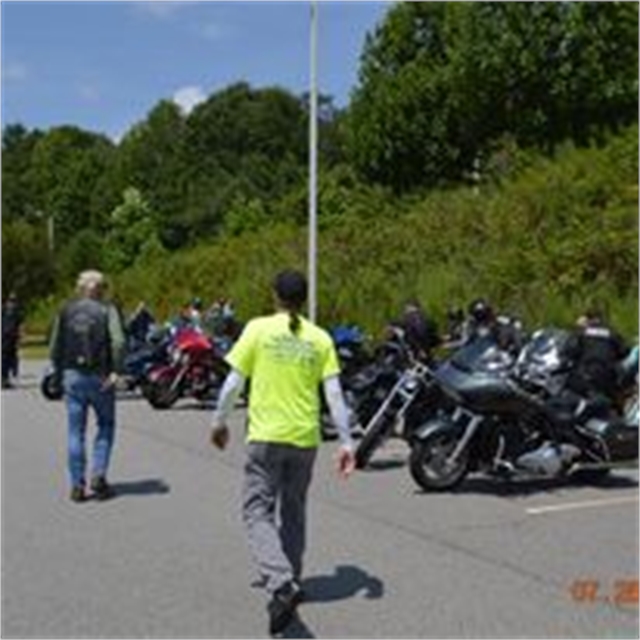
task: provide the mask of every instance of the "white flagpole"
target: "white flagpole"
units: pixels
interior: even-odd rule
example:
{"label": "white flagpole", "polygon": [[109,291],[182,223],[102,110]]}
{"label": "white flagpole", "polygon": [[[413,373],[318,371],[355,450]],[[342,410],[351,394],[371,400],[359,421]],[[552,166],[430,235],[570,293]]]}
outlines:
{"label": "white flagpole", "polygon": [[316,69],[317,31],[317,0],[311,0],[310,69],[309,160],[309,231],[308,254],[308,279],[309,283],[308,302],[308,307],[309,318],[312,322],[316,322],[317,300],[317,283],[316,279],[317,269],[317,141],[317,92]]}

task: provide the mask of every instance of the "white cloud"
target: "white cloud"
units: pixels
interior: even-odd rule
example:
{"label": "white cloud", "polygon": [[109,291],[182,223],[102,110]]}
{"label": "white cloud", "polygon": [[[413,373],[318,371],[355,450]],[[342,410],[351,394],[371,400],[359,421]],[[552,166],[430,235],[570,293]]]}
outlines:
{"label": "white cloud", "polygon": [[3,69],[2,73],[3,77],[7,80],[14,81],[18,81],[25,80],[28,76],[28,72],[27,68],[24,64],[20,63],[8,63]]}
{"label": "white cloud", "polygon": [[173,96],[173,100],[180,108],[187,116],[192,111],[195,106],[207,99],[207,96],[201,87],[197,86],[187,86],[176,91]]}

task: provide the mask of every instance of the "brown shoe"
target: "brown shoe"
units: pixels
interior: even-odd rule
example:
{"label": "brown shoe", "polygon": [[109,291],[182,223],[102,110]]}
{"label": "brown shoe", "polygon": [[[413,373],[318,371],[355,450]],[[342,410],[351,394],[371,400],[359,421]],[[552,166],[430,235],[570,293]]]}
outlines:
{"label": "brown shoe", "polygon": [[87,497],[85,492],[85,488],[82,486],[76,486],[71,489],[70,497],[71,501],[78,503],[86,501]]}
{"label": "brown shoe", "polygon": [[115,493],[114,489],[109,485],[104,476],[97,476],[92,479],[91,484],[91,488],[95,498],[101,501],[106,500],[113,497]]}

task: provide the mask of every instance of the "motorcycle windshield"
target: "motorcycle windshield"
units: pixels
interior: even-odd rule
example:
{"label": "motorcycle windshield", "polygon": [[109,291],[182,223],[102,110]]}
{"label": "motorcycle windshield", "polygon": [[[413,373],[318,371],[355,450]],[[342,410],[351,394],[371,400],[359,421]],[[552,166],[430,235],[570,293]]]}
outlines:
{"label": "motorcycle windshield", "polygon": [[494,371],[501,370],[510,366],[512,362],[512,357],[508,354],[499,348],[492,336],[482,336],[474,339],[466,344],[453,354],[450,361],[453,366],[465,372],[484,371]]}

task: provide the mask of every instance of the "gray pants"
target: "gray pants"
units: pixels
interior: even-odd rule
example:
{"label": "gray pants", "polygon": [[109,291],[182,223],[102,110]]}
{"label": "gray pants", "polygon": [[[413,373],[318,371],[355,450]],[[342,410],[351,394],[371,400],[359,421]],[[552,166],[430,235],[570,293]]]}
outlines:
{"label": "gray pants", "polygon": [[284,444],[254,442],[248,443],[243,496],[243,517],[250,551],[268,592],[272,593],[285,583],[293,578],[299,579],[302,571],[302,560],[305,547],[306,515],[306,498],[316,454],[316,448],[305,449]]}

